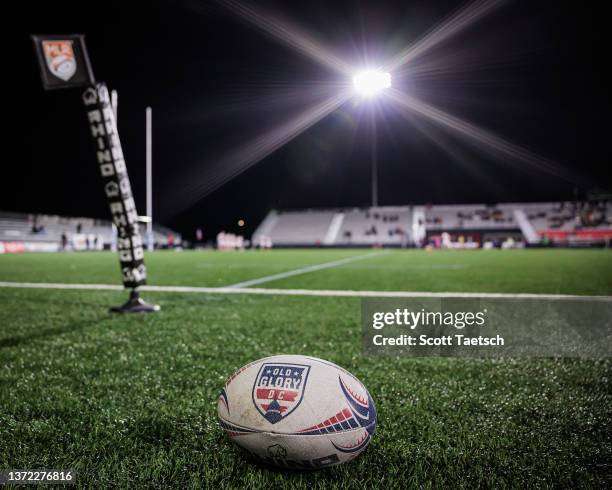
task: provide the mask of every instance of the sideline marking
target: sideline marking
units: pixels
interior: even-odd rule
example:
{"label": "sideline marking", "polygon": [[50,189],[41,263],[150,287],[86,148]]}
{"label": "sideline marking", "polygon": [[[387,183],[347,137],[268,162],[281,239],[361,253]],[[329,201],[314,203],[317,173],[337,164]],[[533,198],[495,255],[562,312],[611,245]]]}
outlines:
{"label": "sideline marking", "polygon": [[259,278],[249,280],[226,286],[227,289],[238,288],[244,288],[255,285],[286,278],[307,273],[340,266],[349,263],[357,261],[376,257],[388,254],[389,250],[349,257],[333,261],[304,267]]}
{"label": "sideline marking", "polygon": [[[220,287],[159,286],[143,286],[138,290],[154,292],[216,294],[245,294],[299,296],[330,297],[379,297],[402,298],[475,298],[563,300],[569,299],[612,302],[612,296],[589,296],[558,294],[515,293],[483,293],[449,292],[388,291],[329,290],[252,288]],[[119,285],[97,284],[42,283],[12,282],[0,282],[0,287],[12,288],[73,290],[100,290],[123,291],[124,287]]]}

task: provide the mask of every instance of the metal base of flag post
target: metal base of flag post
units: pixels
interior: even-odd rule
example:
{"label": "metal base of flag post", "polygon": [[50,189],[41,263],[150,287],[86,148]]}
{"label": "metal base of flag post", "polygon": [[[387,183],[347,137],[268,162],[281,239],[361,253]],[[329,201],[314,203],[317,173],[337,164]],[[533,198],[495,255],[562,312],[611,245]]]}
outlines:
{"label": "metal base of flag post", "polygon": [[139,293],[136,289],[132,289],[128,301],[122,305],[109,308],[112,313],[149,313],[156,312],[160,310],[160,306],[155,304],[150,304],[146,302],[141,298]]}

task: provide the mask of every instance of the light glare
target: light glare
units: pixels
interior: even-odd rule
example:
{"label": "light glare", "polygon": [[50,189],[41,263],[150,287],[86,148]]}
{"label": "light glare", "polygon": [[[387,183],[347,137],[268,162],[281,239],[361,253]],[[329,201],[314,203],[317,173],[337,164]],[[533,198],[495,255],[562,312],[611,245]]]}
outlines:
{"label": "light glare", "polygon": [[391,87],[391,74],[377,70],[367,70],[358,73],[353,77],[353,82],[355,90],[362,95],[367,96],[372,96],[384,89]]}

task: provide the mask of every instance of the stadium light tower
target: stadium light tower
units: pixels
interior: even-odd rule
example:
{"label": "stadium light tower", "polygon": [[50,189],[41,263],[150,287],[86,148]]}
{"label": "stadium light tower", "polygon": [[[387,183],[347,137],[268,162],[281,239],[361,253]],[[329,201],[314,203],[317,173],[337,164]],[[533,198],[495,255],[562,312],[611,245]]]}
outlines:
{"label": "stadium light tower", "polygon": [[[369,98],[377,95],[386,89],[391,88],[391,74],[380,70],[374,70],[371,69],[358,72],[353,76],[353,85],[357,94],[365,98]],[[376,123],[374,111],[371,111],[371,127],[372,131],[371,154],[371,161],[372,207],[378,206],[378,185],[377,138]]]}

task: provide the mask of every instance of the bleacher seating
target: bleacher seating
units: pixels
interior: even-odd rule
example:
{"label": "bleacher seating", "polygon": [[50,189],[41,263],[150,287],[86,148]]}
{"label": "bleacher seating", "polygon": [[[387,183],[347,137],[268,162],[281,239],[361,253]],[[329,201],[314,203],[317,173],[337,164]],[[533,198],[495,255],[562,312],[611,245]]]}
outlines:
{"label": "bleacher seating", "polygon": [[532,246],[549,241],[560,244],[600,243],[612,240],[612,202],[593,203],[579,202],[563,202],[559,203],[506,203],[491,205],[486,204],[407,206],[337,209],[333,210],[273,211],[267,216],[253,236],[253,243],[259,243],[261,235],[271,240],[273,246],[402,246],[423,245],[426,237],[439,236],[443,233],[450,233],[469,241],[473,240],[479,243],[488,240],[502,241],[507,238],[525,241]]}
{"label": "bleacher seating", "polygon": [[591,203],[581,202],[560,202],[555,203],[531,203],[522,205],[529,219],[535,228],[540,231],[552,230],[573,231],[587,229],[609,228],[612,224],[612,202]]}
{"label": "bleacher seating", "polygon": [[[83,235],[97,237],[101,246],[110,246],[113,236],[111,222],[106,220],[100,220],[83,217],[65,217],[53,215],[38,215],[19,213],[0,213],[0,242],[60,243],[62,234],[65,233],[69,239],[75,235]],[[180,235],[165,227],[155,224],[153,230],[156,246],[166,246],[168,234],[172,233],[175,237],[175,243],[180,243],[181,239]]]}
{"label": "bleacher seating", "polygon": [[367,210],[355,209],[288,211],[280,212],[272,211],[253,234],[253,243],[260,244],[262,236],[270,239],[275,246],[322,246],[393,245],[409,244],[412,221],[410,207],[387,207],[371,208]]}
{"label": "bleacher seating", "polygon": [[514,221],[511,205],[497,205],[489,206],[482,204],[475,205],[446,205],[426,206],[425,210],[426,226],[428,230],[438,230],[442,231],[455,230],[493,230],[514,229],[518,226]]}
{"label": "bleacher seating", "polygon": [[343,211],[344,217],[341,226],[334,243],[338,245],[373,245],[377,244],[394,245],[407,244],[410,239],[410,233],[412,226],[412,214],[409,207],[378,207],[363,209],[351,209]]}
{"label": "bleacher seating", "polygon": [[267,233],[275,245],[320,245],[324,241],[334,215],[334,211],[308,211],[290,211],[278,213],[273,227]]}

